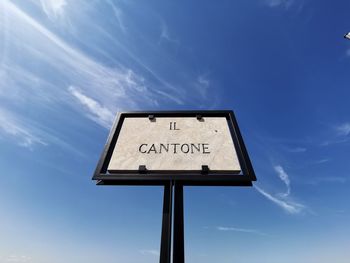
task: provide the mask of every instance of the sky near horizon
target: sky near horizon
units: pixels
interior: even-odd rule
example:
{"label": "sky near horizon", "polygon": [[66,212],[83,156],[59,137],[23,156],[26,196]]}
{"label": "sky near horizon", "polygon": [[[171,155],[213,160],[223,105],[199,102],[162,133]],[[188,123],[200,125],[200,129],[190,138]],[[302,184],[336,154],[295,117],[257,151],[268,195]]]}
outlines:
{"label": "sky near horizon", "polygon": [[234,110],[258,180],[253,187],[185,187],[185,246],[186,262],[295,263],[349,263],[350,255],[350,103],[350,42],[342,37],[350,30],[350,1],[282,0],[226,1],[46,0],[0,0],[0,11],[0,263],[28,263],[159,262],[162,201],[162,187],[96,186],[91,178],[116,114],[121,111],[148,110],[184,110],[225,109]]}

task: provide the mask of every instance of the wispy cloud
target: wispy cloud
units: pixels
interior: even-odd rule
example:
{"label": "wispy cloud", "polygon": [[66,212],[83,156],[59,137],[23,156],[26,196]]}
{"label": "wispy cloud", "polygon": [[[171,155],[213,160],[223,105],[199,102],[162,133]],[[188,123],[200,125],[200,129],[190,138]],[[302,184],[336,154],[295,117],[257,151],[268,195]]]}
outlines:
{"label": "wispy cloud", "polygon": [[239,232],[252,234],[264,236],[266,236],[268,235],[258,230],[254,229],[237,228],[235,227],[219,226],[217,226],[216,229],[220,231],[228,231]]}
{"label": "wispy cloud", "polygon": [[127,30],[124,23],[124,15],[122,9],[116,5],[113,1],[109,0],[107,0],[107,2],[112,8],[113,13],[122,32],[125,33],[127,32]]}
{"label": "wispy cloud", "polygon": [[346,50],[346,56],[349,57],[350,57],[350,48]]}
{"label": "wispy cloud", "polygon": [[287,151],[293,153],[299,153],[306,152],[307,150],[306,148],[302,147],[296,147],[294,148],[288,148]]}
{"label": "wispy cloud", "polygon": [[320,164],[325,163],[330,161],[330,159],[329,158],[325,158],[323,159],[317,160],[313,163],[316,164]]}
{"label": "wispy cloud", "polygon": [[255,184],[254,186],[256,190],[266,198],[283,209],[288,213],[293,214],[297,214],[301,212],[306,208],[303,204],[292,201],[290,197],[291,192],[291,188],[290,184],[291,184],[289,176],[281,165],[276,165],[273,167],[279,178],[285,185],[287,189],[285,193],[279,193],[275,195],[269,193],[265,190]]}
{"label": "wispy cloud", "polygon": [[155,92],[164,91],[171,94],[173,94],[168,97],[171,98],[176,96],[176,100],[174,100],[175,102],[179,104],[183,104],[183,98],[187,95],[185,91],[178,86],[175,86],[164,79],[154,70],[143,62],[138,56],[134,54],[128,49],[119,42],[110,34],[107,31],[100,27],[95,27],[95,30],[99,31],[102,35],[108,38],[111,43],[121,48],[122,52],[123,52],[128,55],[130,59],[143,69],[149,74],[164,88],[163,90],[157,89],[154,90]]}
{"label": "wispy cloud", "polygon": [[3,259],[5,263],[6,262],[21,263],[26,263],[31,261],[31,257],[23,255],[10,255],[8,256]]}
{"label": "wispy cloud", "polygon": [[154,249],[143,249],[138,251],[140,252],[140,253],[144,255],[146,255],[159,256],[159,251]]}
{"label": "wispy cloud", "polygon": [[87,110],[91,112],[92,113],[87,115],[93,120],[105,127],[109,128],[113,121],[114,115],[111,111],[104,107],[98,102],[82,93],[81,90],[76,87],[72,86],[71,85],[68,89],[71,94],[84,106],[85,106]]}
{"label": "wispy cloud", "polygon": [[170,36],[170,34],[167,24],[163,21],[161,21],[161,28],[160,41],[164,40],[170,42],[178,44],[179,42],[178,40]]}
{"label": "wispy cloud", "polygon": [[165,23],[162,23],[161,26],[161,33],[160,38],[167,39],[165,40],[171,41],[171,39],[169,33],[168,28]]}
{"label": "wispy cloud", "polygon": [[295,0],[266,0],[264,1],[266,5],[273,8],[278,7],[283,7],[287,9],[291,7],[293,5],[294,1]]}
{"label": "wispy cloud", "polygon": [[73,153],[82,157],[86,157],[84,153],[81,152],[63,139],[58,137],[53,130],[46,129],[41,125],[31,120],[27,117],[14,113],[4,109],[0,108],[0,139],[2,138],[13,142],[20,146],[28,149],[29,150],[33,150],[37,147],[42,146],[56,146],[66,151]]}
{"label": "wispy cloud", "polygon": [[31,149],[35,144],[47,146],[48,144],[43,137],[39,136],[37,131],[27,123],[25,123],[19,118],[13,114],[5,110],[0,108],[0,135],[7,138],[11,139],[21,146]]}
{"label": "wispy cloud", "polygon": [[343,136],[339,137],[340,136],[333,136],[333,138],[325,140],[320,143],[320,146],[325,147],[333,145],[346,143],[350,140],[349,139]]}
{"label": "wispy cloud", "polygon": [[[6,50],[4,52],[0,75],[1,86],[0,95],[1,99],[13,104],[21,100],[20,107],[42,112],[43,109],[49,109],[47,119],[53,117],[63,108],[68,111],[73,109],[104,127],[109,127],[114,113],[126,109],[152,108],[158,107],[161,103],[183,105],[187,102],[194,100],[200,104],[204,100],[192,95],[193,83],[190,79],[197,79],[196,83],[200,86],[204,93],[210,84],[204,77],[189,77],[185,86],[175,80],[171,82],[164,78],[138,56],[133,53],[131,49],[110,33],[107,28],[94,22],[83,15],[71,17],[76,22],[86,21],[86,26],[91,28],[104,42],[116,47],[125,56],[121,59],[110,54],[105,49],[106,57],[110,56],[112,60],[100,60],[95,57],[84,52],[86,50],[95,50],[91,54],[100,54],[95,49],[104,49],[96,43],[92,44],[86,42],[83,46],[87,48],[82,51],[75,35],[71,35],[66,39],[54,31],[56,27],[48,27],[37,19],[33,17],[20,6],[11,1],[3,0],[1,5],[8,19],[0,20],[0,26],[10,33],[5,35]],[[53,19],[58,16],[67,16],[71,2],[66,0],[52,1],[43,1],[36,1],[46,14]],[[123,10],[113,2],[114,7],[109,8],[114,12],[121,27],[125,29]],[[165,25],[162,34],[164,38],[174,39]],[[45,127],[46,121],[42,119],[41,125],[49,131],[49,126]],[[84,6],[93,7],[94,3]],[[124,37],[129,40],[129,35]],[[36,64],[32,68],[31,63]],[[128,63],[124,63],[127,59]]]}
{"label": "wispy cloud", "polygon": [[175,102],[180,105],[182,105],[185,103],[182,100],[175,96],[161,90],[156,90],[155,92],[163,97],[171,100]]}
{"label": "wispy cloud", "polygon": [[197,81],[195,85],[196,89],[203,98],[206,98],[208,93],[210,89],[210,81],[206,76],[202,75],[201,75],[197,77]]}
{"label": "wispy cloud", "polygon": [[[54,68],[61,77],[61,83],[68,83],[73,87],[78,87],[82,90],[74,89],[67,90],[63,89],[57,89],[57,82],[51,84],[54,90],[42,90],[42,93],[51,94],[56,91],[56,98],[61,98],[60,103],[70,103],[75,109],[74,103],[78,102],[83,103],[86,109],[86,113],[90,118],[92,112],[97,118],[91,118],[101,124],[105,128],[110,118],[110,112],[114,113],[124,107],[133,108],[137,108],[141,101],[143,105],[154,105],[156,100],[154,92],[150,92],[146,86],[145,79],[141,76],[137,74],[131,69],[118,64],[112,67],[101,64],[72,46],[50,31],[37,21],[28,15],[11,2],[4,0],[3,5],[10,18],[9,24],[4,27],[9,27],[12,23],[16,23],[16,30],[12,31],[10,42],[19,44],[25,43],[23,48],[26,52],[24,55],[27,61],[34,61],[39,65],[46,68]],[[22,72],[31,72],[31,68],[22,68],[20,64],[10,58],[3,65],[9,69],[20,68]],[[6,75],[6,82],[19,79],[17,75],[18,70],[12,70],[13,75]],[[45,70],[35,72],[37,79],[48,79],[45,75]],[[25,86],[32,86],[37,89],[41,86],[36,82],[30,82]],[[4,96],[16,95],[12,90],[13,84],[10,91],[1,93]],[[67,95],[74,95],[78,100],[66,100]],[[174,96],[171,92],[164,91],[170,99]],[[182,101],[176,98],[177,103]],[[4,87],[9,86],[7,82]],[[37,40],[33,44],[33,39]],[[47,81],[54,81],[50,79]]]}
{"label": "wispy cloud", "polygon": [[338,135],[341,136],[348,136],[350,133],[350,123],[344,123],[335,127],[336,130]]}
{"label": "wispy cloud", "polygon": [[284,198],[274,196],[267,192],[261,188],[255,185],[254,184],[254,188],[261,194],[274,203],[280,207],[288,213],[293,214],[297,214],[301,212],[305,209],[305,206],[301,204],[283,199]]}
{"label": "wispy cloud", "polygon": [[311,185],[316,185],[320,184],[325,183],[329,184],[330,183],[342,184],[348,182],[349,180],[349,178],[337,176],[330,176],[326,177],[320,177],[314,178],[309,182],[307,182]]}
{"label": "wispy cloud", "polygon": [[347,122],[340,124],[331,126],[332,132],[331,136],[325,140],[321,143],[320,142],[320,146],[330,146],[336,144],[341,144],[349,142],[350,138],[350,123],[348,122]]}
{"label": "wispy cloud", "polygon": [[284,170],[282,166],[278,165],[273,167],[275,168],[274,169],[277,173],[279,177],[284,183],[285,184],[287,189],[285,193],[281,193],[280,195],[284,197],[286,197],[290,195],[290,190],[291,192],[290,185],[290,180],[288,175]]}
{"label": "wispy cloud", "polygon": [[40,0],[41,6],[46,15],[52,20],[55,20],[63,16],[64,10],[64,9],[67,4],[66,0]]}

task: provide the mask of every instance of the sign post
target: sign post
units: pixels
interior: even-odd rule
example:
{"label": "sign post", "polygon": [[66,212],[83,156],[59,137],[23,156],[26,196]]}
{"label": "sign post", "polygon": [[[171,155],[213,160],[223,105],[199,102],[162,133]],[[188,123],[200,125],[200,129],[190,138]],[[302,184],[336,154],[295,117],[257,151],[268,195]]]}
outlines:
{"label": "sign post", "polygon": [[233,111],[164,111],[162,112],[133,112],[121,113],[114,124],[92,179],[97,181],[97,185],[164,185],[163,213],[160,256],[160,263],[170,263],[173,190],[174,189],[173,263],[184,263],[184,231],[183,198],[183,186],[199,185],[232,186],[251,186],[256,177],[234,115]]}

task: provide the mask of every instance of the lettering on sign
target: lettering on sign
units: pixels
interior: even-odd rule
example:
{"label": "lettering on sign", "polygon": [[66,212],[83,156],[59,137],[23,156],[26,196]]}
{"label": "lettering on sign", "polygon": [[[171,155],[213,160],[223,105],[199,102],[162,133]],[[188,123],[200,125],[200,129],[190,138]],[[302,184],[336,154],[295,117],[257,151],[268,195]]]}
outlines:
{"label": "lettering on sign", "polygon": [[[138,147],[138,151],[143,154],[154,154],[171,153],[176,154],[180,153],[189,154],[199,153],[206,154],[210,154],[209,147],[209,143],[156,143],[158,144],[152,143],[154,144],[143,143]],[[170,122],[169,124],[170,130],[180,130],[180,129],[176,127],[176,122]]]}
{"label": "lettering on sign", "polygon": [[176,122],[170,122],[170,130],[179,130],[181,129],[177,129],[176,126]]}
{"label": "lettering on sign", "polygon": [[137,170],[140,165],[145,165],[148,170],[200,170],[203,165],[207,165],[213,170],[240,170],[240,166],[227,122],[226,118],[222,117],[207,117],[200,120],[195,118],[167,117],[160,117],[151,120],[147,118],[125,118],[119,134],[118,139],[109,164],[108,169],[112,171],[119,170]]}
{"label": "lettering on sign", "polygon": [[209,148],[209,144],[207,143],[186,143],[182,144],[178,143],[170,143],[165,144],[161,143],[159,144],[141,144],[139,147],[139,152],[142,153],[147,154],[154,153],[154,154],[171,153],[177,154],[178,153],[190,154],[199,153],[206,154],[210,154]]}

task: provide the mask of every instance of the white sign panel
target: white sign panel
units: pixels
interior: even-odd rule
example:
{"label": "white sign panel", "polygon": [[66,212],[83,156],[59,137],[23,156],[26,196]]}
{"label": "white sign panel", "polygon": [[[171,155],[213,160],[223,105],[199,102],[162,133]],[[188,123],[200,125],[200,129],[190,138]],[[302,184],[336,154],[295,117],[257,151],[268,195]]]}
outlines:
{"label": "white sign panel", "polygon": [[127,170],[138,170],[140,165],[145,165],[147,170],[161,171],[165,170],[180,171],[202,170],[202,165],[207,165],[211,171],[236,171],[240,173],[241,169],[236,151],[233,143],[226,117],[203,117],[201,120],[194,117],[161,117],[151,120],[148,118],[125,117],[118,137],[117,142],[108,165],[108,171]]}

